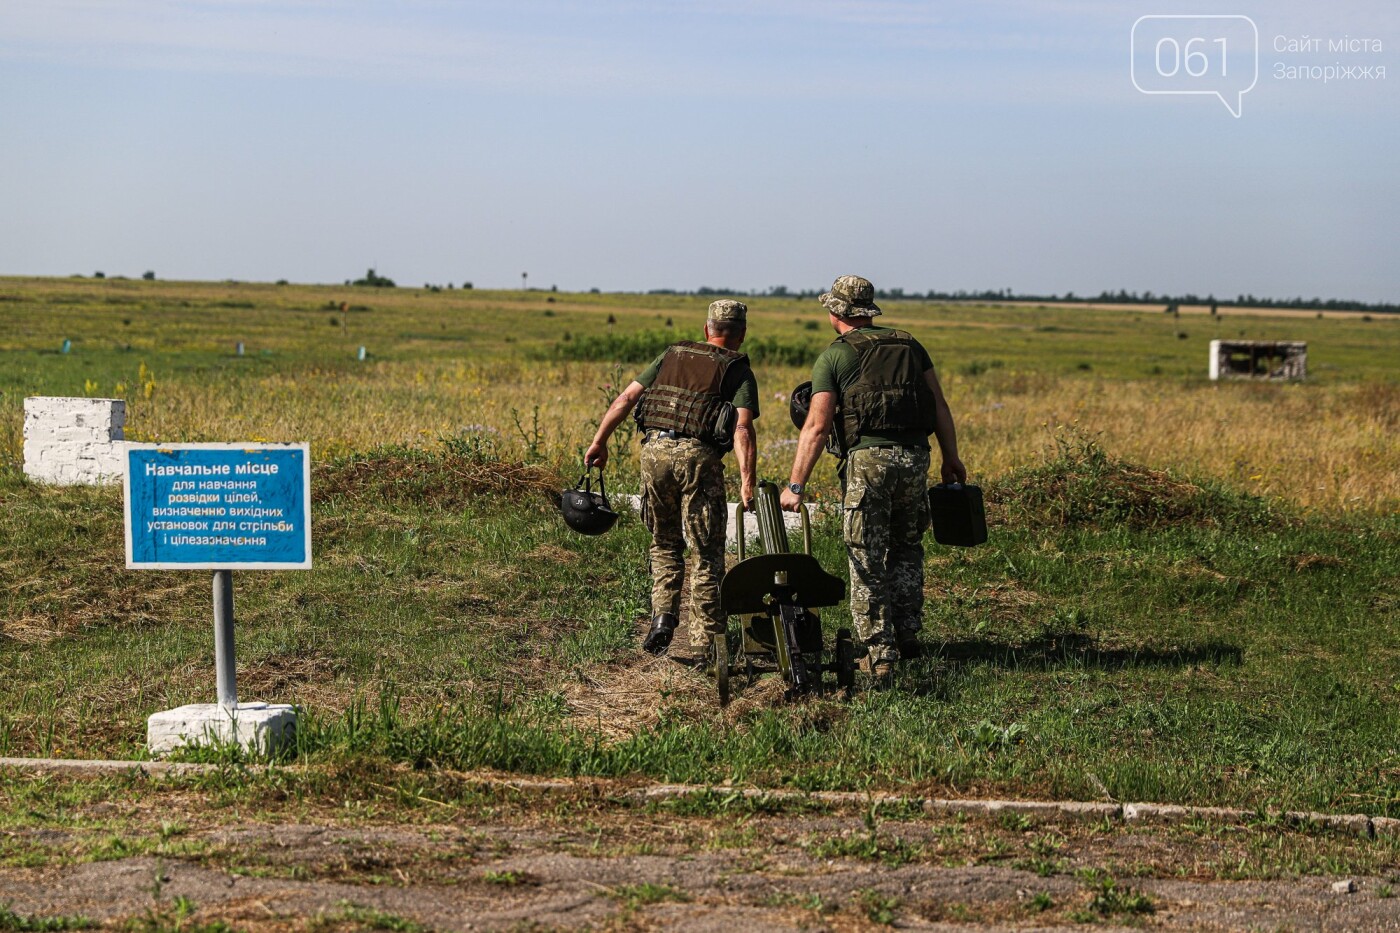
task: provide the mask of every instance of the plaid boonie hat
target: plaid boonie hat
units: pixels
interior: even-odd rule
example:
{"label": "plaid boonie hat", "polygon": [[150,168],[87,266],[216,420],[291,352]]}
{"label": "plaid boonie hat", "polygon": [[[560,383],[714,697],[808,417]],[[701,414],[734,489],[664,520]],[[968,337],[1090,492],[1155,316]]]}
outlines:
{"label": "plaid boonie hat", "polygon": [[874,302],[874,286],[870,281],[862,277],[853,275],[844,275],[836,278],[829,292],[821,294],[818,299],[829,312],[839,317],[869,317],[881,314],[881,309]]}
{"label": "plaid boonie hat", "polygon": [[723,321],[746,322],[747,307],[745,303],[730,299],[715,300],[709,305],[707,318],[709,322]]}

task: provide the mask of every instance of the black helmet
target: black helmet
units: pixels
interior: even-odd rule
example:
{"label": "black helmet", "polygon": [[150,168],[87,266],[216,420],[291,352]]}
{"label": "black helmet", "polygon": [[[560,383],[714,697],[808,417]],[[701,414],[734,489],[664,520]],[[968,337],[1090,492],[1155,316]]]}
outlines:
{"label": "black helmet", "polygon": [[598,467],[599,492],[592,492],[591,468],[587,468],[574,488],[565,490],[561,493],[560,508],[567,526],[584,535],[600,535],[609,530],[618,519],[618,514],[612,509],[606,496],[602,468]]}
{"label": "black helmet", "polygon": [[790,397],[790,417],[794,424],[800,431],[803,427],[810,408],[812,393],[812,381],[802,383],[793,390]]}

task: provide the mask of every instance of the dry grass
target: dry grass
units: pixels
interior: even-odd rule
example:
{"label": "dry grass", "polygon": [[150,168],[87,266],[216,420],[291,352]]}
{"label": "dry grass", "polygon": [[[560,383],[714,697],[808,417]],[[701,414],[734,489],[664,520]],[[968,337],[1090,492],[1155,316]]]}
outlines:
{"label": "dry grass", "polygon": [[569,707],[569,720],[582,731],[596,731],[606,739],[621,740],[654,726],[666,715],[711,716],[715,707],[713,683],[701,675],[666,658],[637,659],[625,664],[603,667],[580,673],[578,681],[568,685],[563,692]]}
{"label": "dry grass", "polygon": [[[948,372],[943,379],[958,425],[963,457],[976,480],[987,482],[1040,459],[1055,426],[1073,424],[1126,460],[1187,475],[1217,477],[1247,491],[1319,509],[1391,511],[1400,506],[1400,387],[1384,383],[1336,386],[1172,383],[1101,380],[1012,371],[996,371],[973,377]],[[451,363],[381,364],[360,376],[335,378],[272,376],[240,396],[211,393],[197,386],[171,385],[153,400],[132,402],[127,436],[139,440],[221,438],[235,436],[272,440],[309,439],[318,458],[391,444],[423,445],[449,435],[473,435],[516,457],[534,443],[538,455],[558,473],[575,469],[604,405],[599,387],[612,384],[609,366],[577,363],[529,367],[503,360],[493,371]],[[800,369],[759,369],[766,415],[758,421],[760,475],[771,477],[787,474],[796,432],[786,417],[786,392],[806,376]],[[636,452],[615,447],[614,472],[627,474]],[[817,482],[835,485],[829,458],[819,467]],[[531,422],[538,407],[540,428],[534,436]]]}
{"label": "dry grass", "polygon": [[1094,441],[1075,431],[1061,432],[1055,440],[1062,454],[1040,468],[1024,471],[989,490],[989,499],[994,508],[994,521],[1010,519],[1013,524],[1070,525],[1089,523],[1125,523],[1130,527],[1145,528],[1185,524],[1218,524],[1235,516],[1227,515],[1219,496],[1191,482],[1180,480],[1166,473],[1109,457]]}
{"label": "dry grass", "polygon": [[[1238,316],[1276,318],[1301,318],[1316,319],[1323,316],[1334,319],[1360,319],[1372,316],[1374,312],[1303,309],[1299,308],[1277,308],[1262,306],[1229,306],[1218,309],[1222,317],[1232,318]],[[1148,304],[1079,301],[1047,303],[1030,301],[1003,301],[994,305],[1001,307],[1076,309],[1129,312],[1136,314],[1162,314],[1169,308],[1166,303]],[[1210,316],[1210,304],[1177,304],[1179,314],[1189,316]],[[980,304],[975,302],[962,302],[971,305]]]}
{"label": "dry grass", "polygon": [[925,595],[930,600],[944,600],[958,606],[969,615],[976,614],[996,623],[1026,623],[1046,602],[1045,598],[1023,587],[1013,580],[975,585],[969,585],[954,581],[950,582],[933,570],[938,562],[930,562],[931,572],[926,576]]}
{"label": "dry grass", "polygon": [[[678,296],[557,295],[517,292],[424,293],[420,290],[4,278],[0,286],[11,299],[0,311],[0,349],[16,351],[11,378],[1,377],[0,460],[20,460],[19,400],[24,394],[80,392],[91,369],[96,393],[127,398],[129,439],[310,441],[317,461],[394,444],[427,445],[442,436],[469,436],[495,447],[508,459],[532,461],[573,476],[609,395],[642,367],[541,359],[540,353],[568,338],[611,333],[652,332],[674,317],[677,337],[702,318],[704,299]],[[1277,314],[1191,322],[1187,341],[1169,317],[1149,311],[898,303],[889,308],[891,323],[911,329],[931,349],[959,426],[964,460],[980,482],[997,479],[1040,459],[1049,427],[1075,423],[1115,455],[1150,469],[1223,480],[1238,488],[1325,511],[1400,509],[1400,384],[1395,381],[1400,315],[1370,321]],[[1236,335],[1250,339],[1309,339],[1315,378],[1304,385],[1204,382],[1205,338]],[[787,392],[809,376],[801,367],[757,366],[764,416],[758,421],[760,473],[772,479],[787,475],[796,433],[786,416]],[[820,345],[827,332],[811,329],[811,302],[759,298],[750,303],[754,337]],[[635,476],[635,454],[618,446],[614,463],[619,490]],[[815,476],[819,487],[835,486],[829,459]],[[75,339],[73,356],[61,357],[55,349],[69,335]],[[247,341],[249,357],[231,360],[234,341]],[[372,348],[368,362],[351,363],[358,344]],[[482,331],[481,318],[511,322]]]}
{"label": "dry grass", "polygon": [[532,495],[557,496],[562,480],[556,473],[539,467],[503,461],[453,450],[425,455],[416,449],[378,448],[368,453],[355,455],[316,467],[313,489],[317,500],[352,502],[371,496],[389,502],[431,503],[442,508],[459,508],[484,495],[503,495],[516,498]]}
{"label": "dry grass", "polygon": [[28,607],[22,614],[0,618],[0,636],[22,643],[42,643],[93,627],[137,628],[167,623],[169,606],[185,604],[199,590],[207,586],[207,581],[170,572],[149,573],[139,578],[91,572],[93,567],[106,565],[112,555],[121,555],[120,527],[101,535],[88,555],[48,562],[43,576],[30,565],[20,580],[9,588],[12,596]]}
{"label": "dry grass", "polygon": [[28,615],[0,620],[0,636],[25,644],[44,643],[66,634],[69,627],[60,619],[47,615],[42,616]]}
{"label": "dry grass", "polygon": [[[731,678],[732,700],[727,707],[718,707],[715,679],[701,671],[664,657],[633,656],[630,660],[580,671],[576,680],[563,689],[570,723],[581,730],[598,733],[609,741],[622,741],[667,720],[689,722],[708,721],[718,729],[743,729],[747,719],[784,705],[785,683],[778,674],[761,675],[750,685],[741,677]],[[784,707],[788,716],[803,722],[828,721],[832,715],[842,715],[840,704],[816,697]],[[684,630],[677,635],[677,643],[683,643]]]}
{"label": "dry grass", "polygon": [[1321,390],[1306,386],[1230,384],[1170,387],[1138,382],[1107,383],[1068,379],[1041,379],[1035,391],[1021,391],[1014,374],[971,386],[955,381],[949,395],[958,419],[965,461],[979,476],[996,478],[1037,459],[1057,426],[1071,425],[1097,438],[1104,448],[1128,461],[1189,476],[1219,478],[1243,490],[1320,509],[1372,509],[1388,512],[1400,505],[1400,442],[1392,425],[1400,405],[1400,393],[1381,383]]}

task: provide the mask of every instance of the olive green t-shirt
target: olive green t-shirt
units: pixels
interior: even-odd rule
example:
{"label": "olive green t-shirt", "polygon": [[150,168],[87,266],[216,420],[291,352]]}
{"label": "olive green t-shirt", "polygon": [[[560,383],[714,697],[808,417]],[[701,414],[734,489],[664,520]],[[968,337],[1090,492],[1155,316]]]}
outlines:
{"label": "olive green t-shirt", "polygon": [[[758,390],[751,366],[731,366],[726,373],[721,388],[722,397],[731,401],[735,407],[750,410],[754,419],[759,418]],[[663,351],[635,380],[645,388],[650,388],[656,379],[666,351]]]}
{"label": "olive green t-shirt", "polygon": [[[812,370],[812,395],[824,392],[836,392],[838,400],[843,396],[845,390],[855,382],[859,374],[858,357],[855,349],[844,342],[836,341],[819,356]],[[930,447],[927,436],[916,429],[911,431],[894,433],[887,436],[863,434],[851,451],[876,446],[894,445],[926,449]],[[932,368],[932,362],[923,346],[915,341],[917,361],[923,373]],[[878,326],[860,329],[875,333],[887,333],[894,329]]]}

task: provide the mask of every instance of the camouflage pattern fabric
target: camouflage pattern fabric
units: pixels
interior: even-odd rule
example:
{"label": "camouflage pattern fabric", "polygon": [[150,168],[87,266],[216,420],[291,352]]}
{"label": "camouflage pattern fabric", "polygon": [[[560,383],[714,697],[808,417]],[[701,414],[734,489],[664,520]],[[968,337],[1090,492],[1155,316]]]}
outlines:
{"label": "camouflage pattern fabric", "polygon": [[709,634],[724,632],[727,618],[720,606],[720,583],[725,570],[724,553],[727,521],[722,454],[715,448],[693,438],[666,439],[650,432],[641,449],[641,493],[643,518],[653,538],[650,553],[652,577],[652,616],[670,612],[680,618],[682,578],[687,582],[691,646],[705,647]]}
{"label": "camouflage pattern fabric", "polygon": [[842,275],[834,281],[831,290],[819,296],[818,301],[831,313],[841,318],[858,317],[873,317],[882,313],[880,308],[874,302],[874,286],[870,281],[860,276]]}
{"label": "camouflage pattern fabric", "polygon": [[717,321],[746,322],[747,307],[745,303],[730,299],[721,299],[713,302],[709,305],[707,313],[707,321]]}
{"label": "camouflage pattern fabric", "polygon": [[867,648],[871,660],[895,659],[897,641],[910,638],[922,628],[923,592],[923,535],[931,524],[927,493],[930,450],[895,446],[853,450],[847,460],[844,478],[844,535],[849,554],[851,585],[850,611],[856,634]]}

